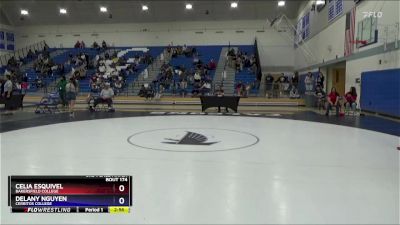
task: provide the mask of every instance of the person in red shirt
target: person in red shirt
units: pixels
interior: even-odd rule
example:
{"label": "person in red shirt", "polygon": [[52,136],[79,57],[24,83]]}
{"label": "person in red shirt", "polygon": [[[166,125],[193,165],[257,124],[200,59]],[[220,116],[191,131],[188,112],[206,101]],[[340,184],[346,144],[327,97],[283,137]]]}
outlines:
{"label": "person in red shirt", "polygon": [[208,65],[208,69],[211,70],[215,70],[216,68],[216,64],[213,59],[211,59]]}
{"label": "person in red shirt", "polygon": [[336,115],[339,116],[340,105],[339,100],[340,96],[336,90],[336,88],[334,87],[332,87],[331,92],[327,95],[327,99],[326,108],[327,110],[325,114],[327,117],[329,114],[329,110],[332,108],[330,107],[335,107],[336,109]]}
{"label": "person in red shirt", "polygon": [[355,87],[351,87],[349,92],[348,92],[345,94],[344,105],[346,109],[349,109],[351,107],[352,110],[355,110],[357,105],[356,101],[357,99],[357,93]]}

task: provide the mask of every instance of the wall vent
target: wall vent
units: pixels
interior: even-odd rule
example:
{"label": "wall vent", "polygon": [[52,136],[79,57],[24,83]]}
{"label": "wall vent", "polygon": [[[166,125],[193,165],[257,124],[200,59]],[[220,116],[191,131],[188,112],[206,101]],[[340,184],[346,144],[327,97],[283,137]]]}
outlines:
{"label": "wall vent", "polygon": [[194,33],[198,34],[203,34],[205,32],[200,31],[198,31]]}
{"label": "wall vent", "polygon": [[264,30],[258,30],[255,32],[260,33],[262,33],[266,31]]}
{"label": "wall vent", "polygon": [[45,35],[38,35],[38,37],[45,37]]}
{"label": "wall vent", "polygon": [[30,36],[26,35],[21,35],[21,38],[28,38]]}
{"label": "wall vent", "polygon": [[79,34],[73,34],[73,36],[77,37],[81,35]]}
{"label": "wall vent", "polygon": [[92,33],[94,34],[91,34],[91,36],[98,36],[100,35],[96,33]]}
{"label": "wall vent", "polygon": [[58,34],[57,33],[56,37],[62,37],[64,35]]}
{"label": "wall vent", "polygon": [[244,33],[244,31],[242,30],[237,30],[236,33]]}
{"label": "wall vent", "polygon": [[214,33],[224,33],[224,31],[217,31]]}

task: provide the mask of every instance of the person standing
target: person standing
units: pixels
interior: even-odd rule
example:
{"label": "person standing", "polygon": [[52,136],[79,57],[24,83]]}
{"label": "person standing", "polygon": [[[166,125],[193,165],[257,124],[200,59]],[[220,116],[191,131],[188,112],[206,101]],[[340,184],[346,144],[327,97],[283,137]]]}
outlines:
{"label": "person standing", "polygon": [[319,72],[317,77],[316,80],[316,86],[317,86],[319,85],[323,90],[324,86],[324,82],[325,78],[322,72]]}
{"label": "person standing", "polygon": [[[9,101],[11,98],[12,93],[13,89],[13,84],[11,80],[11,76],[10,75],[6,75],[6,80],[4,84],[3,97],[7,100],[5,101]],[[10,109],[6,107],[6,111],[5,111],[4,115],[12,115],[12,113],[11,111],[7,111]]]}
{"label": "person standing", "polygon": [[74,78],[70,78],[68,83],[66,85],[66,100],[68,101],[69,105],[69,107],[70,117],[74,117],[74,108],[76,99],[77,91],[76,83]]}
{"label": "person standing", "polygon": [[313,76],[311,72],[308,72],[308,73],[305,78],[304,82],[305,82],[306,91],[311,91],[313,90],[313,86],[314,80]]}
{"label": "person standing", "polygon": [[66,78],[65,76],[62,76],[60,81],[57,83],[57,87],[59,92],[59,96],[63,107],[67,106],[66,95],[66,87],[67,83]]}

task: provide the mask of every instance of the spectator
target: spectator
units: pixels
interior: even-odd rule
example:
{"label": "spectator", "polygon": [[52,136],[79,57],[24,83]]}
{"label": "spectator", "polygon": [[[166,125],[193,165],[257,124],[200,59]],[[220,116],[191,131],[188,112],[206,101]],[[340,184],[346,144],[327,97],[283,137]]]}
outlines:
{"label": "spectator", "polygon": [[118,79],[119,80],[116,80],[114,84],[114,89],[117,91],[114,91],[118,94],[117,95],[122,91],[122,81]]}
{"label": "spectator", "polygon": [[23,94],[26,94],[28,87],[29,89],[28,78],[26,74],[25,74],[22,79],[21,85],[21,89]]}
{"label": "spectator", "polygon": [[267,74],[265,78],[266,92],[266,96],[267,98],[271,96],[272,96],[273,88],[274,79],[272,75],[271,74]]}
{"label": "spectator", "polygon": [[204,81],[203,85],[200,87],[200,91],[202,95],[203,95],[210,92],[211,88],[211,83],[208,81]]}
{"label": "spectator", "polygon": [[242,91],[244,84],[243,86],[242,81],[240,81],[236,84],[235,88],[237,97],[238,96],[241,96],[242,95]]}
{"label": "spectator", "polygon": [[[3,98],[7,99],[6,100],[6,101],[10,100],[11,96],[12,96],[13,88],[13,84],[11,80],[11,76],[10,75],[6,75],[6,80],[4,84],[3,91]],[[10,109],[6,108],[4,115],[12,115],[12,112],[8,111]]]}
{"label": "spectator", "polygon": [[94,102],[94,106],[89,109],[92,111],[94,111],[94,108],[100,103],[107,103],[109,111],[113,111],[112,106],[112,99],[114,96],[114,92],[111,87],[110,89],[110,85],[109,83],[105,83],[105,86],[102,90],[100,94],[100,97],[95,100]]}
{"label": "spectator", "polygon": [[59,96],[63,107],[67,106],[66,95],[66,87],[67,83],[66,78],[65,76],[62,76],[60,80],[57,84],[57,89],[58,87]]}
{"label": "spectator", "polygon": [[326,95],[326,94],[321,87],[321,86],[318,85],[316,88],[315,95],[317,99],[317,106],[320,111],[321,108],[325,109]]}
{"label": "spectator", "polygon": [[93,48],[97,50],[101,49],[100,48],[100,47],[96,41],[94,41],[92,45]]}
{"label": "spectator", "polygon": [[355,87],[351,87],[349,93],[348,91],[345,95],[344,104],[346,110],[350,109],[350,108],[354,111],[356,110],[357,102],[356,104],[357,97],[357,93]]}
{"label": "spectator", "polygon": [[208,65],[208,69],[211,70],[215,70],[216,68],[216,64],[213,59],[211,59]]}
{"label": "spectator", "polygon": [[104,50],[107,49],[107,45],[105,41],[103,39],[102,43],[102,47]]}
{"label": "spectator", "polygon": [[79,40],[75,43],[74,48],[81,48],[81,42],[80,44]]}
{"label": "spectator", "polygon": [[68,101],[69,105],[69,107],[70,117],[74,117],[74,110],[76,98],[78,91],[76,80],[72,77],[73,78],[70,78],[68,83],[66,85],[66,100]]}
{"label": "spectator", "polygon": [[33,59],[34,58],[34,54],[30,48],[27,54],[27,58],[29,59]]}
{"label": "spectator", "polygon": [[323,90],[324,86],[324,82],[325,78],[322,72],[319,72],[317,77],[316,80],[316,85],[319,85]]}
{"label": "spectator", "polygon": [[289,96],[289,98],[295,99],[300,98],[300,96],[296,87],[297,86],[292,86]]}
{"label": "spectator", "polygon": [[328,94],[327,99],[326,107],[326,111],[325,115],[328,116],[331,108],[334,107],[336,108],[336,115],[339,116],[340,106],[339,100],[340,96],[336,90],[336,88],[334,87],[332,87],[331,92]]}
{"label": "spectator", "polygon": [[297,90],[299,79],[298,73],[296,70],[293,76],[292,75],[291,82],[292,86],[294,86]]}
{"label": "spectator", "polygon": [[311,72],[308,72],[308,73],[305,78],[304,83],[305,81],[305,85],[306,91],[312,91],[313,89],[313,85],[314,81],[313,76]]}
{"label": "spectator", "polygon": [[85,48],[85,44],[83,40],[82,40],[80,44],[80,48]]}

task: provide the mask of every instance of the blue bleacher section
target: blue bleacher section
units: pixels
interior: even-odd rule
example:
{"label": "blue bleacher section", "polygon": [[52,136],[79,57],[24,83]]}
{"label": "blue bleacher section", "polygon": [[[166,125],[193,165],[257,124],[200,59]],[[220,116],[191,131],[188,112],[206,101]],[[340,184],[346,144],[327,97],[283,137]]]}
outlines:
{"label": "blue bleacher section", "polygon": [[[53,62],[56,64],[64,64],[64,68],[65,74],[70,72],[73,66],[65,64],[68,61],[70,53],[74,56],[80,53],[84,53],[89,55],[90,59],[92,59],[97,53],[98,55],[98,51],[90,48],[79,49],[75,48],[66,48],[62,49],[54,49],[51,51],[58,50],[65,50],[67,51],[63,53],[52,58]],[[32,69],[28,69],[28,70],[24,72],[27,74],[29,84],[29,88],[28,91],[30,92],[34,92],[38,90],[34,84],[34,82],[38,75],[35,71],[33,67]],[[47,85],[59,78],[62,74],[53,74],[53,76],[46,77],[43,81],[44,85]]]}
{"label": "blue bleacher section", "polygon": [[361,109],[365,110],[397,117],[400,117],[400,68],[395,69],[363,72],[361,75],[361,94],[360,99]]}
{"label": "blue bleacher section", "polygon": [[[212,58],[217,65],[221,53],[222,47],[223,46],[188,46],[196,48],[196,50],[198,54],[199,59],[204,63],[202,64],[208,64]],[[175,58],[171,58],[170,64],[175,68],[179,66],[183,66],[188,70],[196,68],[193,64],[193,57],[187,57],[184,55],[180,55]],[[179,75],[175,74],[173,79],[175,83],[179,83]],[[215,74],[215,70],[210,70],[209,73],[210,78],[213,79]],[[190,93],[192,91],[193,87],[189,84],[186,90],[186,91]],[[164,90],[165,93],[169,93],[173,90],[171,86],[169,87],[171,88]]]}
{"label": "blue bleacher section", "polygon": [[[87,71],[85,80],[80,80],[80,92],[89,92],[91,91],[90,84],[90,77],[96,72],[95,68]],[[140,73],[144,71],[147,67],[149,65],[141,64],[137,67],[138,71],[133,73],[134,74],[127,74],[125,87],[129,85],[137,79]],[[148,47],[149,51],[148,52],[154,59],[159,55],[161,54],[164,49],[164,47]],[[141,51],[128,51],[124,56],[126,59],[133,58],[137,55],[141,56],[145,54]],[[134,48],[142,48],[140,47],[117,47],[112,49],[118,52],[119,52],[123,50]]]}
{"label": "blue bleacher section", "polygon": [[[243,68],[243,70],[235,73],[235,82],[234,89],[236,85],[236,84],[240,82],[240,80],[243,84],[247,84],[252,83],[256,80],[256,74],[251,71],[251,69],[249,72],[249,68]],[[246,53],[250,58],[250,56],[255,54],[255,49],[254,45],[249,45],[247,46],[235,46],[233,47],[238,47],[238,50],[242,52],[243,54]],[[252,94],[256,94],[258,93],[258,89],[256,89],[253,85],[253,87],[250,92]]]}

